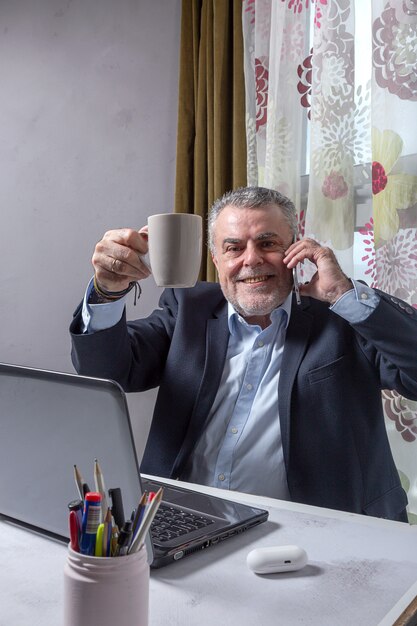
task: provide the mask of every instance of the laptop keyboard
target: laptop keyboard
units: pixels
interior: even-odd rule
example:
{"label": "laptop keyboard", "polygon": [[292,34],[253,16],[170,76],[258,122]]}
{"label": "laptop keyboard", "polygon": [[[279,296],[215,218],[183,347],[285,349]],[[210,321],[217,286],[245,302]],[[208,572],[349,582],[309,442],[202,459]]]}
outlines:
{"label": "laptop keyboard", "polygon": [[213,519],[199,514],[195,514],[187,510],[183,510],[165,503],[162,501],[152,523],[151,530],[152,539],[159,542],[164,542],[181,536],[210,525],[214,523]]}

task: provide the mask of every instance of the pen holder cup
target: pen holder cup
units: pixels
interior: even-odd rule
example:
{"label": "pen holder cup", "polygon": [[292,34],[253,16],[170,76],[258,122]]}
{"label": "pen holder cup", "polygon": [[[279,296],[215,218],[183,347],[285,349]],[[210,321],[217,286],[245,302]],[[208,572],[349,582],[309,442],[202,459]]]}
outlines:
{"label": "pen holder cup", "polygon": [[86,625],[115,626],[148,626],[149,584],[149,569],[145,547],[130,555],[115,557],[97,557],[84,555],[73,551],[69,545],[67,561],[64,570],[64,626],[82,626]]}

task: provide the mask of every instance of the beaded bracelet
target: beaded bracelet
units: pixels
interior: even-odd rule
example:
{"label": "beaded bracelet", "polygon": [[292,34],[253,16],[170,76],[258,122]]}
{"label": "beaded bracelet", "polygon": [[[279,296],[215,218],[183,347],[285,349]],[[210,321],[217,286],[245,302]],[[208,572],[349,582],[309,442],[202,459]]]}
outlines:
{"label": "beaded bracelet", "polygon": [[134,281],[130,282],[127,288],[121,291],[108,291],[98,286],[98,284],[95,275],[93,281],[94,290],[97,294],[97,295],[106,300],[117,300],[128,294],[134,287],[135,291],[134,304],[136,307],[136,302],[140,297],[142,290],[140,285],[138,281]]}

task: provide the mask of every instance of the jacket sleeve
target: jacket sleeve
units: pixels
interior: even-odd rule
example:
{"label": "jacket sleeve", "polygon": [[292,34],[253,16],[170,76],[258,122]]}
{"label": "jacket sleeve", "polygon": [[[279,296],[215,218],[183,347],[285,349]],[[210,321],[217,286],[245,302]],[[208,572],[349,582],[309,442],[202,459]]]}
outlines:
{"label": "jacket sleeve", "polygon": [[178,303],[173,290],[164,290],[159,302],[159,307],[147,318],[127,322],[125,311],[120,321],[115,326],[98,332],[87,334],[81,333],[81,305],[76,310],[70,328],[72,347],[72,362],[78,374],[115,380],[127,391],[143,391],[159,385],[169,349],[178,311]]}
{"label": "jacket sleeve", "polygon": [[352,325],[356,332],[359,345],[368,359],[379,372],[381,389],[394,389],[409,399],[417,400],[417,312],[415,308],[399,299],[377,290],[381,299],[375,310],[367,319],[362,322]]}

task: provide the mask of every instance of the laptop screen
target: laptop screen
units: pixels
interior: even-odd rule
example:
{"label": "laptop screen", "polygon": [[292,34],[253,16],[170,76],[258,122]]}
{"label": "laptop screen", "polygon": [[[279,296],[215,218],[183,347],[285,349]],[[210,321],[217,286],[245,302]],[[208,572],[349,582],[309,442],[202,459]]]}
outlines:
{"label": "laptop screen", "polygon": [[124,392],[116,382],[4,364],[0,365],[0,513],[63,538],[68,538],[68,502],[79,498],[74,478],[74,463],[79,469],[85,482],[94,490],[93,468],[95,457],[99,461],[104,476],[106,489],[121,487],[126,517],[137,506],[141,495],[139,469]]}

